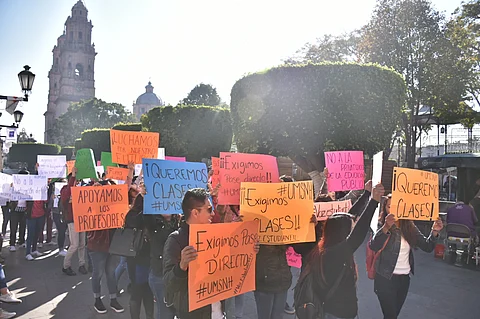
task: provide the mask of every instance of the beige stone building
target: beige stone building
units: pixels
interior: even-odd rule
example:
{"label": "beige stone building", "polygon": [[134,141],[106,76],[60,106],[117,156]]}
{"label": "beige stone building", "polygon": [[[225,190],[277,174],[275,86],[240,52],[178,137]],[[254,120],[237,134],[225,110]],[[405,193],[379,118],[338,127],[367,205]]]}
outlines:
{"label": "beige stone building", "polygon": [[150,81],[149,81],[146,87],[145,85],[146,92],[140,95],[134,103],[133,106],[133,112],[139,121],[141,116],[146,113],[153,108],[159,106],[164,106],[164,102],[153,92],[154,87],[152,85]]}
{"label": "beige stone building", "polygon": [[57,40],[57,44],[53,47],[53,60],[52,67],[48,74],[49,80],[49,89],[47,110],[44,114],[45,118],[45,142],[48,143],[52,142],[51,130],[54,123],[57,118],[66,112],[70,104],[85,99],[90,99],[95,96],[94,75],[94,66],[96,53],[95,46],[92,42],[92,30],[93,26],[91,20],[88,20],[88,11],[82,1],[78,0],[78,2],[72,7],[71,16],[68,17],[65,23],[63,33]]}

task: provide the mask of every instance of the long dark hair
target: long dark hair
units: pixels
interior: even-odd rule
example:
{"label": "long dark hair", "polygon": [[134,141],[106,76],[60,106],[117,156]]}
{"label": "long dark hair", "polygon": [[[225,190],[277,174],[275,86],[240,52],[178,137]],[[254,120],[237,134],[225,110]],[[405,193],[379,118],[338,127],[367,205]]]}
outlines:
{"label": "long dark hair", "polygon": [[[401,219],[399,222],[399,227],[401,234],[409,244],[412,248],[416,248],[417,240],[416,232],[417,234],[417,229],[413,221],[409,220],[405,220]],[[384,197],[383,205],[382,209],[382,213],[380,217],[381,222],[382,226],[385,222],[386,215],[388,215],[387,208],[388,201],[391,201],[392,195],[393,194],[389,194]]]}

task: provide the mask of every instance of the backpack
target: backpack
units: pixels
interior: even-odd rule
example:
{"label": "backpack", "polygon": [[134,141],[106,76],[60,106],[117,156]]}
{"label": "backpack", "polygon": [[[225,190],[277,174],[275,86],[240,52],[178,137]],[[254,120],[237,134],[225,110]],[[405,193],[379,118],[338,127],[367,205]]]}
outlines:
{"label": "backpack", "polygon": [[[368,243],[366,246],[366,269],[368,278],[372,280],[374,279],[376,274],[376,270],[375,265],[378,258],[382,252],[385,248],[390,238],[390,236],[389,236],[382,247],[379,251],[375,252],[371,249],[370,248]],[[369,241],[370,242],[373,236],[374,235],[372,235]]]}
{"label": "backpack", "polygon": [[315,292],[314,289],[315,281],[311,272],[309,269],[305,269],[306,275],[300,278],[294,290],[294,305],[296,313],[296,317],[299,319],[325,319],[324,308],[325,301],[328,301],[337,289],[346,271],[345,265],[334,284],[328,291],[323,301]]}

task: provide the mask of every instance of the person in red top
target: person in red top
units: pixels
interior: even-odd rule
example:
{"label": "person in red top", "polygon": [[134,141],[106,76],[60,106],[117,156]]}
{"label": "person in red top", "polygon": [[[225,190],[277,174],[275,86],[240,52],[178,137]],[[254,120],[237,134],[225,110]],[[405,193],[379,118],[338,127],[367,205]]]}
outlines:
{"label": "person in red top", "polygon": [[41,231],[43,230],[43,228],[45,217],[45,209],[46,201],[33,201],[33,205],[31,213],[29,216],[27,214],[27,229],[26,252],[26,259],[30,261],[34,260],[34,257],[38,257],[42,255],[37,249],[37,240]]}
{"label": "person in red top", "polygon": [[77,274],[71,269],[71,261],[74,253],[78,251],[79,265],[79,272],[83,274],[89,273],[85,267],[85,254],[86,232],[76,232],[74,227],[73,212],[71,194],[71,188],[75,186],[76,178],[77,168],[73,166],[72,172],[68,179],[68,185],[64,186],[61,191],[60,198],[65,220],[68,226],[68,230],[70,243],[66,256],[65,256],[62,270],[66,275],[73,276]]}

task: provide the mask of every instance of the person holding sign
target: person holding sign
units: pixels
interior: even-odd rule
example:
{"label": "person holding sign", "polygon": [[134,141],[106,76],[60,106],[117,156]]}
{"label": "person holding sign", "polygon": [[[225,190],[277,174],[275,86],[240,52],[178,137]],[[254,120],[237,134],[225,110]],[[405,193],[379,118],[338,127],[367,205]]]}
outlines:
{"label": "person holding sign", "polygon": [[[347,213],[335,213],[328,218],[323,229],[323,236],[316,248],[312,251],[307,260],[307,266],[301,275],[295,291],[295,302],[297,313],[299,308],[309,300],[302,300],[298,290],[305,282],[314,281],[312,294],[319,296],[324,303],[325,318],[332,319],[340,318],[351,319],[356,318],[358,311],[356,285],[357,272],[353,255],[365,239],[374,213],[384,193],[383,185],[379,184],[373,188],[370,201],[353,227],[354,216]],[[325,297],[335,284],[337,286],[326,301]],[[370,192],[366,190],[364,196],[369,196]]]}
{"label": "person holding sign", "polygon": [[439,217],[434,223],[429,237],[427,238],[422,234],[411,220],[395,220],[395,215],[391,213],[390,209],[391,205],[391,194],[387,196],[382,215],[383,225],[376,233],[369,243],[369,247],[375,252],[380,252],[380,255],[375,266],[376,272],[374,284],[374,289],[380,303],[384,318],[389,319],[396,319],[399,315],[408,293],[410,282],[410,273],[414,274],[414,258],[412,248],[419,248],[426,252],[432,252],[439,237],[439,233],[443,227],[442,221]]}

